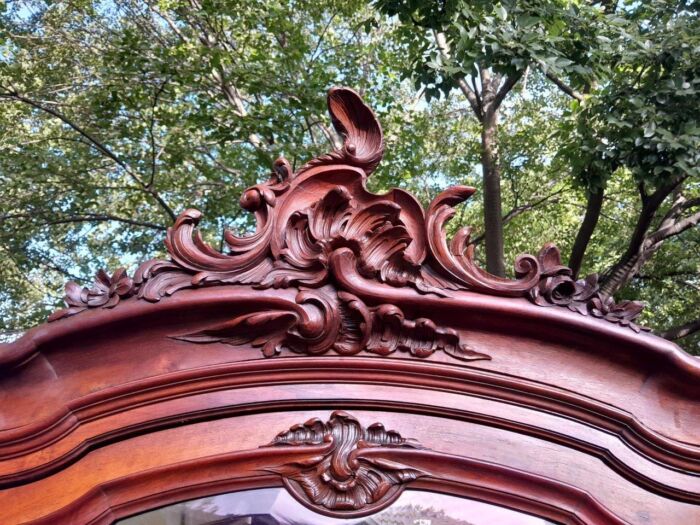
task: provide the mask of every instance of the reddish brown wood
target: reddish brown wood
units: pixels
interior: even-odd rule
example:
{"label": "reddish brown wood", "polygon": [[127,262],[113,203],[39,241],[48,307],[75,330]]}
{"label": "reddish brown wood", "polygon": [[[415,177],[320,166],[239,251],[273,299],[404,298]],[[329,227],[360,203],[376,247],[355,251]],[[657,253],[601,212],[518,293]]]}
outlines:
{"label": "reddish brown wood", "polygon": [[123,271],[99,273],[93,288],[66,285],[67,307],[14,343],[0,347],[0,523],[110,523],[120,517],[184,499],[254,487],[283,486],[310,509],[332,516],[364,515],[385,507],[407,487],[471,497],[566,523],[700,524],[700,362],[671,343],[640,330],[635,323],[641,305],[602,299],[594,276],[576,282],[553,245],[516,260],[514,281],[495,277],[477,267],[467,228],[448,242],[444,230],[457,204],[473,194],[472,188],[456,187],[443,192],[425,212],[412,196],[398,189],[376,196],[365,189],[366,178],[380,161],[384,149],[380,124],[355,92],[337,88],[328,95],[333,124],[345,139],[343,149],[310,161],[295,173],[284,158],[275,162],[271,180],[245,191],[240,204],[257,216],[257,233],[243,239],[226,232],[227,251],[222,254],[205,244],[196,230],[200,212],[187,209],[167,233],[168,260],[147,261],[130,277]]}
{"label": "reddish brown wood", "polygon": [[327,422],[314,418],[277,435],[269,447],[291,447],[288,454],[292,457],[279,465],[272,465],[264,469],[280,475],[287,489],[298,501],[314,510],[338,518],[351,518],[369,515],[387,507],[399,496],[407,483],[428,475],[428,471],[421,470],[395,460],[392,453],[397,449],[412,449],[421,448],[417,442],[404,438],[396,431],[387,431],[380,422],[364,428],[357,419],[342,411],[335,411]]}
{"label": "reddish brown wood", "polygon": [[[639,330],[633,322],[641,311],[641,304],[632,302],[615,303],[599,295],[595,275],[575,282],[571,269],[561,265],[558,249],[552,245],[545,246],[537,258],[522,254],[515,262],[516,281],[491,275],[478,267],[474,259],[474,245],[469,244],[471,228],[461,229],[448,245],[443,226],[455,213],[453,206],[469,198],[475,189],[457,185],[440,194],[431,204],[426,214],[416,200],[406,192],[395,190],[384,196],[371,195],[364,188],[364,181],[380,161],[384,150],[381,127],[371,111],[354,91],[344,88],[330,90],[328,104],[334,126],[345,139],[341,150],[312,160],[294,174],[285,158],[276,160],[270,181],[247,189],[240,200],[243,208],[256,214],[258,225],[255,235],[241,238],[228,231],[224,235],[230,253],[219,253],[204,242],[195,228],[202,215],[197,210],[185,210],[167,233],[166,244],[171,261],[149,261],[140,266],[133,281],[120,269],[111,278],[101,271],[94,287],[81,289],[74,283],[67,284],[67,309],[57,312],[48,320],[52,321],[95,307],[111,308],[130,294],[154,302],[181,289],[216,284],[254,284],[259,289],[301,286],[317,289],[336,282],[332,260],[347,250],[355,259],[356,270],[364,277],[397,287],[410,286],[423,293],[447,296],[454,290],[468,290],[497,295],[530,297],[536,304],[565,306],[584,315],[589,314]],[[309,292],[306,301],[323,302],[328,300]]]}
{"label": "reddish brown wood", "polygon": [[384,304],[370,308],[356,296],[345,292],[330,293],[322,289],[315,293],[301,290],[294,300],[297,305],[313,303],[320,309],[323,321],[319,329],[313,324],[315,320],[303,310],[269,308],[260,312],[245,314],[196,332],[172,337],[179,340],[200,343],[220,342],[235,346],[249,344],[255,347],[263,346],[263,356],[270,357],[280,353],[282,348],[288,348],[294,352],[312,355],[322,354],[331,349],[341,355],[353,355],[363,351],[385,356],[398,350],[407,352],[416,357],[425,358],[437,351],[442,351],[457,359],[465,361],[491,359],[488,355],[474,351],[460,341],[456,331],[438,327],[429,319],[407,320],[401,310],[394,305]]}

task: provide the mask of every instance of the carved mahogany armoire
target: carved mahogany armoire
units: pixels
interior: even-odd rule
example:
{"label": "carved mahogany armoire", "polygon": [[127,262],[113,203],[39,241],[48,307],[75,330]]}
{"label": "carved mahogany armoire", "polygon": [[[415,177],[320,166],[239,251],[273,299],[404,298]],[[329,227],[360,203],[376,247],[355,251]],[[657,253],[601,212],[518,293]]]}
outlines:
{"label": "carved mahogany armoire", "polygon": [[552,245],[517,259],[512,280],[492,276],[477,266],[468,228],[447,230],[456,205],[472,196],[472,187],[447,188],[424,210],[414,197],[398,188],[379,196],[366,190],[367,178],[383,157],[383,135],[374,114],[352,89],[338,88],[328,94],[329,111],[344,147],[295,169],[282,157],[275,162],[270,180],[244,191],[240,205],[255,215],[258,227],[249,237],[224,233],[225,250],[211,248],[197,232],[200,212],[186,209],[166,234],[167,259],[143,262],[133,274],[99,272],[92,287],[66,284],[66,307],[0,351],[0,523],[163,525],[245,524],[409,524],[413,525],[700,524],[700,360],[637,325],[640,303],[614,302],[600,291],[595,276],[577,280]]}

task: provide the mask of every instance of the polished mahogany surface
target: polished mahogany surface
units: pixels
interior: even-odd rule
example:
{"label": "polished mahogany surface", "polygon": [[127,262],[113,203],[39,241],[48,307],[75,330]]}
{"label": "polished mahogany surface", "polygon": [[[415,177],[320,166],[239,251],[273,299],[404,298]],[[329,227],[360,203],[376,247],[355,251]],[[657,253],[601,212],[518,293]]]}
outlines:
{"label": "polished mahogany surface", "polygon": [[66,286],[66,307],[14,343],[0,347],[0,524],[108,524],[158,508],[187,509],[181,502],[217,497],[246,500],[239,491],[267,490],[324,520],[343,519],[362,524],[421,494],[482,505],[556,523],[700,525],[700,360],[638,326],[639,303],[613,301],[599,290],[595,275],[576,281],[552,244],[516,260],[513,279],[500,279],[478,268],[467,228],[448,236],[447,225],[456,205],[474,192],[465,186],[447,189],[425,209],[409,194],[397,189],[380,196],[365,190],[366,180],[381,158],[384,147],[380,124],[355,92],[341,87],[329,93],[329,108],[336,130],[344,137],[344,148],[310,161],[295,171],[285,159],[276,160],[270,180],[245,191],[240,203],[257,217],[257,232],[246,238],[226,232],[223,253],[206,244],[195,230],[201,213],[186,209],[165,237],[168,259],[143,262],[132,276],[121,270],[99,273],[93,287]]}

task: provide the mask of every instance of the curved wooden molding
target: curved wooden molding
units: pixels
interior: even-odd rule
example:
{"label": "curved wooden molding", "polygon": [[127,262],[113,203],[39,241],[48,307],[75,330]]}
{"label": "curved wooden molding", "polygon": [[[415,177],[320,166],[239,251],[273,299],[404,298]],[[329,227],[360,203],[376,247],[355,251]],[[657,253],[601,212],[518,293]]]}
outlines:
{"label": "curved wooden molding", "polygon": [[[110,525],[119,519],[187,499],[221,493],[279,486],[276,475],[267,475],[255,472],[255,463],[260,461],[255,451],[246,451],[138,473],[125,478],[112,481],[94,489],[73,504],[45,518],[30,522],[30,525],[54,525],[79,518],[84,525]],[[414,488],[470,498],[533,514],[565,524],[578,525],[628,525],[589,494],[572,486],[502,466],[444,454],[416,451],[414,462],[427,466],[435,462],[439,465],[449,464],[444,476],[425,477],[414,482]],[[232,466],[245,475],[230,476]]]}
{"label": "curved wooden molding", "polygon": [[[88,396],[68,414],[57,421],[45,421],[41,426],[23,429],[23,434],[4,435],[0,453],[0,462],[16,458],[16,463],[24,467],[7,474],[7,466],[0,464],[0,488],[15,486],[44,478],[77,462],[89,452],[105,446],[113,441],[202,421],[210,421],[258,411],[322,408],[334,404],[333,396],[322,392],[341,390],[341,385],[356,386],[358,399],[342,398],[346,409],[386,410],[468,421],[559,444],[599,459],[616,472],[648,490],[676,500],[700,504],[700,492],[676,485],[663,473],[666,468],[697,477],[700,473],[700,448],[675,442],[649,430],[629,414],[581,396],[511,379],[494,377],[482,371],[440,366],[429,362],[405,361],[401,364],[366,358],[350,362],[335,358],[285,359],[281,361],[258,360],[248,363],[237,363],[222,369],[200,369],[148,380]],[[332,376],[332,384],[318,387],[320,393],[306,400],[297,395],[284,400],[276,389],[272,399],[247,398],[241,389],[281,384],[318,384]],[[508,419],[508,405],[529,407],[533,411],[557,415],[563,420],[576,421],[580,426],[577,434],[570,434],[562,427],[549,427],[544,420],[526,423]],[[440,405],[435,392],[452,392],[460,395],[499,400],[502,404],[491,412],[483,413],[450,407],[453,402]],[[361,376],[363,383],[413,388],[427,399],[370,398],[369,387],[356,383]],[[208,399],[223,390],[232,392],[223,405],[212,407]],[[74,434],[93,425],[102,431],[81,442]],[[609,435],[615,436],[622,446],[611,450],[604,440]],[[54,451],[51,443],[66,443]],[[632,460],[626,449],[635,451]],[[35,462],[34,469],[25,467]]]}
{"label": "curved wooden molding", "polygon": [[[332,413],[327,423],[315,418],[279,434],[267,447],[292,447],[289,458],[279,465],[268,466],[264,470],[280,475],[288,491],[301,503],[319,513],[339,518],[359,517],[377,512],[387,507],[398,497],[409,482],[427,475],[428,473],[382,456],[394,448],[421,448],[417,442],[404,438],[395,431],[387,431],[381,423],[375,423],[365,428],[355,418],[343,411],[337,411]],[[364,454],[369,450],[373,451],[372,455]]]}

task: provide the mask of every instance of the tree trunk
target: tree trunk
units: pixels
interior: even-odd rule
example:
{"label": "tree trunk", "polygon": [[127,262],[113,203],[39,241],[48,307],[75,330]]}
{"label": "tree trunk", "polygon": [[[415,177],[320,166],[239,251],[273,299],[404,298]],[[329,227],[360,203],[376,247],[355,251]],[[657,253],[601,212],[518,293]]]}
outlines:
{"label": "tree trunk", "polygon": [[483,194],[485,225],[486,268],[488,272],[501,277],[505,276],[503,229],[500,178],[498,151],[498,108],[488,108],[484,113],[482,125],[482,163],[484,187]]}
{"label": "tree trunk", "polygon": [[603,201],[604,191],[601,187],[598,191],[589,193],[587,203],[586,211],[574,243],[569,261],[569,267],[573,270],[574,276],[578,276],[586,250],[599,219]]}
{"label": "tree trunk", "polygon": [[[503,226],[498,147],[498,121],[500,105],[522,76],[525,71],[519,71],[504,78],[499,74],[493,74],[489,68],[478,66],[481,85],[481,93],[476,88],[476,79],[472,88],[464,78],[460,78],[458,84],[480,123],[482,132],[481,155],[484,185],[483,194],[485,226],[484,230],[487,271],[501,277],[505,276]],[[444,33],[434,32],[435,40],[443,59],[450,60],[450,51]]]}

